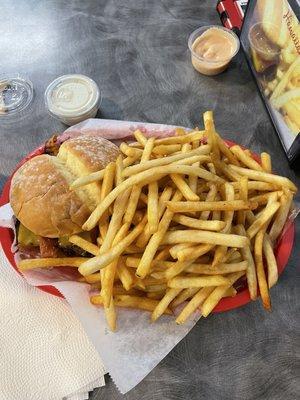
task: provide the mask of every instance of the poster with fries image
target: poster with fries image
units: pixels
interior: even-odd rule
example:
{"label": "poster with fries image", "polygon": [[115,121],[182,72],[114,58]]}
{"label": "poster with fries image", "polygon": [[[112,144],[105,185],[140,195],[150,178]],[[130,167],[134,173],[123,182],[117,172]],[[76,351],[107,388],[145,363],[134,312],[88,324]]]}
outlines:
{"label": "poster with fries image", "polygon": [[300,3],[296,0],[292,1],[284,0],[258,0],[250,3],[242,31],[241,40],[252,69],[280,135],[281,140],[287,153],[295,141],[299,142],[300,122],[300,26],[299,19],[293,10],[300,12]]}

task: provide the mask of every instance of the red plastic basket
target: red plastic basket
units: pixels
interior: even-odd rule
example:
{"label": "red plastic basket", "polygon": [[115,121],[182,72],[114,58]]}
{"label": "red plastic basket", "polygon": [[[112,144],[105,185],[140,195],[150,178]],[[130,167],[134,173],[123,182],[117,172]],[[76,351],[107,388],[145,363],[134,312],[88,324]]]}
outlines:
{"label": "red plastic basket", "polygon": [[[280,275],[286,266],[293,247],[295,231],[294,223],[290,223],[275,250],[275,254],[278,266],[278,272]],[[246,304],[251,301],[248,289],[245,288],[238,292],[236,296],[224,298],[218,303],[213,312],[222,312],[237,308]],[[20,274],[14,259],[14,255],[11,250],[11,248],[13,241],[13,232],[11,229],[0,227],[0,242],[4,252],[9,261],[16,271]],[[5,182],[5,184],[0,199],[0,206],[1,206],[9,202],[9,194],[12,176]],[[44,146],[41,146],[32,152],[19,163],[16,170],[29,159],[33,157],[44,153]],[[45,286],[38,286],[39,289],[58,297],[63,297],[61,293],[54,287],[50,285]],[[230,141],[225,141],[230,148],[234,143]],[[253,153],[253,158],[259,161],[259,157]]]}

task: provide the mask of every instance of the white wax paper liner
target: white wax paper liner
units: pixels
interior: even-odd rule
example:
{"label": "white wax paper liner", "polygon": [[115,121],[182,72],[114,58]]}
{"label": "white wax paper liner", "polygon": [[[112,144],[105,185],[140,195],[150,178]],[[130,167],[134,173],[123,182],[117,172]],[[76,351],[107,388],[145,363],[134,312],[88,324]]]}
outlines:
{"label": "white wax paper liner", "polygon": [[[161,317],[156,323],[150,323],[150,312],[118,308],[117,332],[113,333],[108,330],[103,310],[90,304],[89,297],[89,285],[67,280],[71,278],[66,274],[61,272],[56,268],[48,270],[35,270],[23,272],[23,276],[29,284],[36,286],[51,285],[57,288],[64,296],[81,322],[87,334],[96,348],[113,380],[121,393],[126,393],[137,385],[172,349],[190,330],[200,317],[199,313],[185,324],[180,326],[176,325],[174,317],[166,316]],[[116,141],[127,139],[132,141],[132,134],[135,129],[141,129],[148,136],[155,136],[160,137],[174,134],[175,127],[171,126],[132,122],[102,120],[98,119],[91,119],[68,129],[62,137],[63,139],[80,134],[96,135]],[[0,226],[15,228],[15,220],[10,205],[5,205],[0,210]],[[18,260],[18,253],[16,252],[14,257]],[[16,251],[15,243],[11,248]]]}

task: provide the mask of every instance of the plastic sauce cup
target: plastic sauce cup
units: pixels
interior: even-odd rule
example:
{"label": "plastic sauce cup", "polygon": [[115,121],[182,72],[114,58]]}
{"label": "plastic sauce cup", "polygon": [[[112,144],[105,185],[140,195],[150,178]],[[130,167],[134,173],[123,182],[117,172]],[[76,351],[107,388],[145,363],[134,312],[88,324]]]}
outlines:
{"label": "plastic sauce cup", "polygon": [[70,126],[80,122],[86,119],[95,117],[97,113],[100,104],[101,96],[100,90],[95,82],[87,76],[79,74],[72,74],[68,75],[64,75],[54,80],[47,88],[45,92],[45,103],[48,110],[51,115],[65,124]]}
{"label": "plastic sauce cup", "polygon": [[240,43],[236,34],[228,29],[217,25],[211,25],[209,26],[204,26],[197,29],[191,34],[188,40],[188,46],[191,53],[191,61],[194,68],[199,72],[206,75],[216,75],[224,71],[227,67],[232,58],[236,55],[240,47]]}

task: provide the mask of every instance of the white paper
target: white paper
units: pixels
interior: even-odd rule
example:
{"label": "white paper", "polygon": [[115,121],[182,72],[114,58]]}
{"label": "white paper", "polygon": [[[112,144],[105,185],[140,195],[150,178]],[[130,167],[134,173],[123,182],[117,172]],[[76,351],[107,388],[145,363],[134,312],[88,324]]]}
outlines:
{"label": "white paper", "polygon": [[29,400],[38,400],[42,399],[53,400],[82,400],[88,398],[88,392],[105,384],[104,379],[105,370],[98,353],[87,337],[79,321],[74,315],[66,302],[28,285],[10,265],[3,252],[0,245],[0,355],[0,400],[16,399]]}
{"label": "white paper", "polygon": [[[176,325],[174,317],[166,316],[161,317],[156,323],[150,323],[150,313],[146,312],[126,309],[118,309],[117,332],[111,333],[107,327],[103,310],[90,304],[89,297],[89,285],[72,281],[58,270],[54,268],[50,270],[37,270],[27,271],[23,273],[26,280],[33,286],[52,284],[62,293],[71,306],[75,314],[81,322],[89,338],[91,339],[113,380],[122,393],[126,393],[137,385],[172,349],[190,330],[200,317],[199,313],[184,325]],[[107,137],[108,131],[111,139],[131,138],[132,132],[132,126],[137,127],[135,124],[147,135],[166,136],[174,133],[175,127],[151,124],[134,123],[119,121],[112,121],[111,130],[109,128],[109,120],[94,119],[85,121],[77,126],[69,128],[66,132],[65,137],[75,135],[79,132]],[[9,206],[4,209],[0,209],[0,221],[4,226],[14,227],[13,215]]]}

